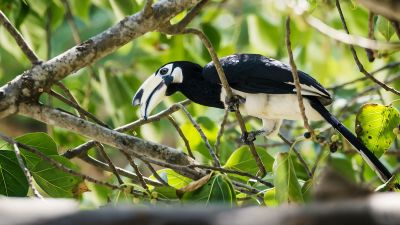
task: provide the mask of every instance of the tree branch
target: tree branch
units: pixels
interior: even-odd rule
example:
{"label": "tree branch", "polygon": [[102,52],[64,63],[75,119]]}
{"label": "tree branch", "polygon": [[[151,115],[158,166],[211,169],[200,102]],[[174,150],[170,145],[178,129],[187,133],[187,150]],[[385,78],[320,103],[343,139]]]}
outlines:
{"label": "tree branch", "polygon": [[286,20],[286,38],[285,38],[287,50],[289,58],[291,69],[292,74],[296,89],[296,93],[298,101],[298,106],[301,113],[301,115],[303,119],[304,127],[309,131],[311,135],[313,135],[313,131],[309,124],[307,116],[305,112],[305,108],[303,100],[303,95],[302,97],[300,82],[296,64],[295,64],[291,47],[290,34],[290,16],[288,16]]}
{"label": "tree branch", "polygon": [[188,111],[182,104],[180,107],[182,107],[181,108],[192,124],[198,132],[203,140],[209,152],[209,153],[213,160],[216,167],[220,167],[221,166],[220,162],[213,149],[208,139],[203,131],[199,125],[193,118]]}
{"label": "tree branch", "polygon": [[179,126],[179,125],[174,119],[170,114],[167,118],[174,127],[178,133],[182,140],[183,140],[189,155],[191,157],[194,159],[196,159],[195,158],[191,149],[189,141],[184,134],[182,130]]}
{"label": "tree branch", "polygon": [[[201,31],[196,29],[188,28],[181,32],[184,34],[193,34],[199,37],[208,51],[211,57],[222,85],[226,93],[226,99],[229,103],[233,98],[233,93],[231,89],[227,80],[221,64],[219,60],[215,50],[207,36]],[[252,155],[255,160],[260,172],[260,176],[263,177],[266,175],[266,170],[264,165],[258,153],[257,152],[253,142],[247,144],[248,145],[252,154]],[[246,134],[247,130],[242,116],[238,107],[235,111],[235,114],[239,124],[242,134]]]}
{"label": "tree branch", "polygon": [[32,103],[30,104],[20,103],[19,112],[22,115],[28,116],[48,124],[58,126],[84,136],[109,145],[115,148],[120,149],[132,156],[143,155],[153,158],[159,159],[167,162],[179,165],[188,165],[193,163],[192,159],[188,157],[183,153],[177,150],[166,146],[160,145],[150,142],[109,129],[82,119],[70,114],[45,106]]}
{"label": "tree branch", "polygon": [[[179,110],[180,110],[179,104],[186,105],[190,104],[192,102],[189,100],[184,100],[184,101],[174,104],[167,109],[155,115],[151,116],[145,120],[143,118],[115,129],[113,130],[120,132],[125,132],[136,129],[138,127],[151,122],[158,121],[163,118]],[[87,152],[90,148],[94,147],[96,142],[92,140],[81,145],[64,153],[63,156],[68,158],[72,158]]]}
{"label": "tree branch", "polygon": [[82,43],[70,49],[58,56],[48,61],[36,66],[20,75],[6,85],[0,88],[0,119],[18,111],[18,104],[22,102],[31,102],[36,99],[44,91],[48,91],[53,83],[62,79],[71,73],[80,69],[111,53],[136,38],[148,32],[155,30],[161,25],[185,9],[193,6],[200,0],[162,0],[154,4],[152,14],[146,17],[142,11],[127,17],[114,26]]}
{"label": "tree branch", "polygon": [[35,197],[42,199],[44,199],[43,198],[34,185],[32,176],[30,172],[26,166],[20,152],[20,150],[17,143],[14,142],[13,145],[16,156],[17,159],[20,166],[24,173],[30,187]]}
{"label": "tree branch", "polygon": [[[359,70],[362,73],[367,77],[373,81],[387,91],[389,91],[397,95],[400,95],[400,91],[397,90],[391,87],[380,81],[373,76],[368,72],[366,71],[364,67],[360,61],[358,57],[355,49],[353,45],[349,45],[351,52]],[[345,19],[342,11],[341,8],[339,0],[336,0],[336,6],[338,10],[342,23],[343,27],[345,30],[348,35],[349,33],[349,31],[347,27]]]}
{"label": "tree branch", "polygon": [[341,31],[335,29],[329,26],[320,20],[312,16],[305,17],[305,22],[309,25],[328,37],[346,44],[358,46],[363,48],[367,48],[375,50],[396,50],[400,49],[400,42],[385,42],[372,40],[367,38],[348,34]]}
{"label": "tree branch", "polygon": [[55,160],[51,158],[35,148],[32,147],[28,145],[18,142],[11,138],[1,133],[0,134],[0,138],[7,142],[8,143],[13,145],[16,144],[17,146],[22,148],[32,153],[33,153],[43,160],[46,161],[53,166],[61,170],[66,173],[76,176],[88,181],[98,184],[106,186],[112,189],[121,189],[120,187],[109,183],[97,180],[89,176],[82,174],[71,169],[67,167]]}

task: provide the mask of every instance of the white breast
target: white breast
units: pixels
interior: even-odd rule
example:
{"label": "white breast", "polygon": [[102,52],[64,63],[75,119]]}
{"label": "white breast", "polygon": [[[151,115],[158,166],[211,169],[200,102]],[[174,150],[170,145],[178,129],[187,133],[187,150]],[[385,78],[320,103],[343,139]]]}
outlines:
{"label": "white breast", "polygon": [[[245,93],[234,89],[232,89],[233,93],[242,97],[246,99],[246,101],[240,108],[241,112],[255,117],[269,119],[279,119],[298,120],[302,119],[300,111],[296,94],[266,94],[262,93],[254,94]],[[322,120],[320,114],[311,107],[307,99],[303,98],[304,105],[306,110],[305,111],[308,119],[313,120]],[[221,101],[225,102],[226,93],[224,89],[221,92]]]}

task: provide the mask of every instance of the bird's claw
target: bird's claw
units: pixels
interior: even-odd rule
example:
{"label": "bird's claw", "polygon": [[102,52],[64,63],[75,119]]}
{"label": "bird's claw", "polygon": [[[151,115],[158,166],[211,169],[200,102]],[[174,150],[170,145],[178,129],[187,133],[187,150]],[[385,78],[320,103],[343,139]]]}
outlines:
{"label": "bird's claw", "polygon": [[237,111],[240,105],[241,104],[245,103],[246,99],[238,95],[233,95],[230,99],[226,99],[226,103],[229,111],[232,112],[233,112]]}
{"label": "bird's claw", "polygon": [[241,140],[243,143],[248,145],[254,142],[256,139],[257,134],[254,132],[246,132],[242,134],[240,140],[241,138]]}

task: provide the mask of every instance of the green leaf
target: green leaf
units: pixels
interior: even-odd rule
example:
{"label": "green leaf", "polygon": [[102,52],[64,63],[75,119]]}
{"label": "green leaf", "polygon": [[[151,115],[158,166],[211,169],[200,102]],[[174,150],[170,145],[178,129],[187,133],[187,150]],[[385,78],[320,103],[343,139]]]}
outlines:
{"label": "green leaf", "polygon": [[[258,168],[256,162],[253,157],[248,146],[242,146],[234,152],[233,153],[229,158],[224,166],[224,168],[229,169],[233,169],[249,173],[254,175],[258,172]],[[256,150],[260,157],[267,171],[272,171],[272,165],[274,161],[273,157],[268,154],[264,148],[257,147]]]}
{"label": "green leaf", "polygon": [[297,178],[291,158],[288,153],[278,153],[273,167],[274,177],[274,184],[276,193],[275,197],[278,203],[295,202],[303,202],[303,198],[301,188]]}
{"label": "green leaf", "polygon": [[198,203],[202,202],[207,206],[213,203],[218,203],[227,204],[233,207],[236,203],[236,199],[235,195],[234,190],[231,183],[226,175],[218,174],[213,177],[211,177],[209,181],[199,188],[194,191],[184,193],[182,199],[183,202]]}
{"label": "green leaf", "polygon": [[[82,181],[82,179],[65,172],[57,168],[46,161],[41,161],[31,170],[33,178],[43,191],[44,191],[51,197],[69,198],[74,197],[74,193],[75,193],[78,186]],[[57,161],[67,167],[72,169],[77,167],[67,159],[61,156],[52,156],[51,158]]]}
{"label": "green leaf", "polygon": [[[192,182],[192,180],[177,173],[174,170],[170,169],[162,169],[157,171],[157,173],[172,187],[176,189],[178,189],[182,188],[186,186]],[[149,178],[153,180],[157,181],[157,180],[152,174]]]}
{"label": "green leaf", "polygon": [[275,188],[269,188],[271,189],[267,189],[264,194],[264,200],[265,204],[269,207],[275,207],[279,205],[275,197],[276,195],[276,193]]}
{"label": "green leaf", "polygon": [[[39,132],[35,133],[29,133],[15,138],[15,140],[19,142],[34,148],[40,151],[45,154],[45,155],[50,156],[58,155],[57,148],[57,146],[53,139],[47,134],[42,132]],[[24,157],[26,161],[27,165],[28,168],[31,169],[35,167],[38,162],[42,161],[42,159],[37,156],[36,155],[21,148],[21,153]]]}
{"label": "green leaf", "polygon": [[0,150],[0,195],[10,196],[17,197],[23,197],[27,195],[29,187],[25,176],[22,170],[19,165],[14,151],[6,150]]}
{"label": "green leaf", "polygon": [[393,132],[393,129],[399,125],[400,121],[400,116],[398,110],[392,106],[388,105],[388,106],[377,104],[366,104],[361,107],[358,113],[356,119],[356,132],[357,136],[366,146],[370,150],[379,158],[389,148],[396,136]]}
{"label": "green leaf", "polygon": [[379,16],[378,20],[376,25],[378,30],[385,38],[388,42],[390,40],[394,33],[394,29],[390,21],[385,18],[381,16]]}
{"label": "green leaf", "polygon": [[177,192],[176,194],[177,189],[173,187],[165,186],[161,186],[159,187],[155,187],[152,191],[152,192],[156,192],[160,198],[169,199],[178,199]]}
{"label": "green leaf", "polygon": [[354,170],[352,164],[351,160],[344,155],[344,154],[336,152],[336,153],[331,154],[331,156],[329,161],[329,165],[333,167],[334,169],[347,178],[351,181],[355,182],[356,180],[356,175]]}

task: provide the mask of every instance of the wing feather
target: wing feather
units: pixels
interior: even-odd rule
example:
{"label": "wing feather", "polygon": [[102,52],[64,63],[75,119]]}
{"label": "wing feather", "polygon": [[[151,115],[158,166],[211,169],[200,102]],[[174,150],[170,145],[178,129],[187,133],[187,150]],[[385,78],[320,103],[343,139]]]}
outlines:
{"label": "wing feather", "polygon": [[[256,54],[236,54],[219,59],[224,70],[231,87],[237,90],[249,93],[285,94],[292,94],[296,93],[296,90],[290,68],[289,66],[277,60],[272,59]],[[300,83],[302,87],[302,96],[315,96],[325,105],[330,104],[332,99],[329,93],[320,83],[310,76],[302,71],[298,71]],[[219,77],[214,65],[211,61],[203,69],[203,75],[205,79],[213,83],[220,83]]]}

